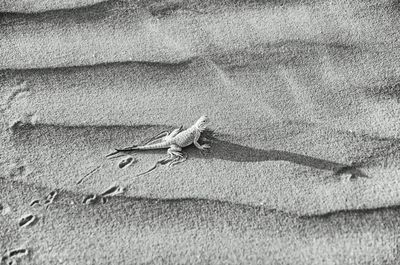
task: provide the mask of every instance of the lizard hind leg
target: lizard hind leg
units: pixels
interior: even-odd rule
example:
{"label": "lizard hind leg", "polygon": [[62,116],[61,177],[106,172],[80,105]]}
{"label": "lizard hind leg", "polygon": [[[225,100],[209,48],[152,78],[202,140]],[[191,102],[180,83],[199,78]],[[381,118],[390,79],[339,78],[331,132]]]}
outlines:
{"label": "lizard hind leg", "polygon": [[187,155],[183,153],[182,152],[182,148],[176,145],[172,145],[168,150],[167,152],[170,156],[172,159],[168,164],[169,167],[171,167],[179,163],[183,162],[187,159]]}
{"label": "lizard hind leg", "polygon": [[163,158],[159,160],[149,169],[148,170],[138,174],[134,177],[136,177],[146,174],[152,171],[157,168],[158,165],[163,165],[170,161],[171,161],[171,157],[169,156],[165,158]]}
{"label": "lizard hind leg", "polygon": [[171,167],[175,165],[183,162],[187,160],[187,156],[185,153],[182,157],[178,156],[176,157],[168,163],[168,166]]}

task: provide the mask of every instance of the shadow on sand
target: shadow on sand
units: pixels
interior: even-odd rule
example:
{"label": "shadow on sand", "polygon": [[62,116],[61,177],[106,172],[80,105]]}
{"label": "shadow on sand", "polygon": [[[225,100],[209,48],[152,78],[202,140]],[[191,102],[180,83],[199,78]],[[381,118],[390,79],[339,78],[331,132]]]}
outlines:
{"label": "shadow on sand", "polygon": [[[331,171],[338,175],[348,173],[356,177],[364,177],[368,178],[368,176],[354,165],[348,165],[309,156],[287,151],[270,149],[268,150],[253,148],[237,144],[219,139],[215,132],[211,130],[207,130],[201,135],[200,144],[205,142],[211,144],[212,148],[207,151],[201,151],[192,146],[183,149],[183,151],[187,153],[189,157],[208,159],[218,159],[239,162],[250,162],[273,161],[285,161],[317,169]],[[149,150],[145,151],[131,151],[130,154],[141,152],[160,153],[156,150]]]}
{"label": "shadow on sand", "polygon": [[[207,142],[213,147],[208,151],[201,151],[192,146],[182,149],[188,156],[203,159],[218,159],[239,162],[281,161],[284,161],[322,170],[332,171],[336,174],[350,173],[354,176],[363,177],[369,177],[364,173],[358,169],[356,165],[348,165],[288,151],[272,149],[268,150],[253,148],[223,140],[227,136],[217,134],[211,130],[206,130],[202,135],[200,142]],[[17,125],[11,129],[13,132],[13,140],[23,145],[31,145],[33,141],[42,145],[47,143],[56,146],[61,146],[66,144],[66,140],[74,139],[75,147],[81,143],[88,147],[101,144],[101,142],[106,143],[114,142],[115,139],[130,138],[138,134],[138,130],[145,130],[152,134],[157,131],[170,130],[171,127],[156,125],[124,126],[70,126],[48,125]],[[149,150],[145,151],[133,151],[128,153],[145,153],[166,154],[165,150]],[[113,148],[123,148],[127,146],[113,146]]]}

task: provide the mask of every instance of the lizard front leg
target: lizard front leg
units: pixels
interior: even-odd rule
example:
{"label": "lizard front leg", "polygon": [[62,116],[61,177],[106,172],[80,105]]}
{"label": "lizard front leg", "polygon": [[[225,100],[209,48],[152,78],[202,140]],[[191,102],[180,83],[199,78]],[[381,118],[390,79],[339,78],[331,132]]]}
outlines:
{"label": "lizard front leg", "polygon": [[210,148],[211,146],[207,144],[200,145],[198,142],[199,138],[200,138],[201,134],[199,131],[198,133],[196,133],[195,137],[193,141],[193,142],[196,147],[197,148],[201,150],[205,150]]}

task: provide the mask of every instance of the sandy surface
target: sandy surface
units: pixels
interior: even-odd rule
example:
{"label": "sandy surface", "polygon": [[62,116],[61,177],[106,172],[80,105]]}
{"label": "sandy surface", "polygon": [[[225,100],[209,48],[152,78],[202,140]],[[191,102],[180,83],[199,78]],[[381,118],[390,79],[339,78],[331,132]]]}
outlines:
{"label": "sandy surface", "polygon": [[68,9],[83,7],[88,6],[104,1],[105,0],[50,0],[52,1],[46,0],[0,0],[0,12],[25,13],[30,13],[43,12],[51,10]]}
{"label": "sandy surface", "polygon": [[[109,264],[152,263],[222,264],[398,264],[398,207],[400,202],[399,161],[400,104],[399,93],[398,9],[393,1],[371,1],[360,2],[353,1],[284,2],[198,2],[160,1],[146,2],[124,1],[106,2],[79,8],[27,14],[3,13],[0,22],[0,109],[1,113],[0,200],[0,246],[3,254],[7,249],[28,248],[30,253],[19,261],[31,264]],[[115,148],[132,145],[165,130],[181,126],[188,127],[203,114],[209,115],[214,136],[210,137],[211,151],[204,153],[190,146],[186,151],[190,159],[172,168],[162,166],[138,179],[134,176],[150,167],[167,152],[160,150],[131,154],[137,161],[123,170],[117,166],[121,159],[108,160],[104,157]],[[106,201],[87,205],[81,202],[88,195],[101,193],[113,184],[125,187],[124,193]],[[18,228],[18,219],[29,212],[38,218],[31,226]],[[357,178],[336,175],[335,171],[352,164]],[[51,190],[59,190],[55,201],[46,208],[43,199]],[[96,172],[80,184],[76,184],[84,175],[99,167]],[[29,206],[33,199],[40,199],[41,205]]]}
{"label": "sandy surface", "polygon": [[[310,218],[298,218],[264,208],[213,200],[190,198],[168,199],[155,199],[139,197],[126,197],[112,198],[106,204],[82,205],[83,194],[60,191],[58,197],[47,209],[39,206],[29,207],[29,202],[33,199],[40,199],[46,196],[51,189],[26,184],[16,181],[0,180],[4,192],[1,196],[4,207],[11,207],[11,213],[4,215],[0,221],[1,226],[6,228],[1,231],[2,243],[9,248],[27,248],[32,252],[21,260],[28,264],[74,264],[84,262],[91,264],[130,264],[135,263],[166,264],[249,264],[396,264],[398,259],[398,230],[399,214],[398,209],[379,210],[368,212],[339,213],[329,216]],[[27,212],[34,214],[40,218],[36,224],[30,227],[19,229],[15,220]]]}

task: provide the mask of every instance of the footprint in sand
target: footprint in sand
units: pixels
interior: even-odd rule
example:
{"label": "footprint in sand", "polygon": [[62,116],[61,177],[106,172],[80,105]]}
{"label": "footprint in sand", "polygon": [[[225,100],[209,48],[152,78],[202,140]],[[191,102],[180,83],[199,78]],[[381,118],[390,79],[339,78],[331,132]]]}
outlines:
{"label": "footprint in sand", "polygon": [[40,205],[40,200],[36,199],[34,199],[34,201],[33,199],[29,205],[32,207],[37,206],[35,205]]}
{"label": "footprint in sand", "polygon": [[[58,194],[57,190],[52,190],[44,199],[44,206],[46,206],[46,207],[54,202],[55,199]],[[32,207],[38,205],[40,205],[40,200],[38,199],[33,199],[29,205]]]}
{"label": "footprint in sand", "polygon": [[112,186],[102,193],[99,195],[102,197],[108,197],[115,196],[119,194],[121,194],[125,191],[123,187],[116,185],[114,185]]}
{"label": "footprint in sand", "polygon": [[18,263],[16,262],[29,254],[29,250],[27,249],[22,248],[20,249],[16,249],[9,251],[4,255],[2,257],[1,261],[4,262],[2,261],[6,262],[7,265],[16,264]]}
{"label": "footprint in sand", "polygon": [[113,185],[115,186],[112,186],[101,194],[100,194],[103,205],[104,204],[106,203],[109,197],[115,196],[121,194],[125,192],[124,188],[117,185]]}
{"label": "footprint in sand", "polygon": [[121,160],[118,165],[119,168],[122,169],[128,167],[133,164],[133,163],[137,161],[137,160],[132,157],[130,157],[130,156],[126,158]]}
{"label": "footprint in sand", "polygon": [[93,194],[85,196],[82,202],[84,204],[92,204],[96,203],[101,199],[102,204],[106,203],[109,197],[115,196],[119,194],[121,194],[125,191],[123,187],[116,185],[114,185],[112,186],[99,195]]}
{"label": "footprint in sand", "polygon": [[84,204],[92,204],[96,203],[98,199],[97,195],[93,194],[95,195],[92,194],[90,195],[85,196],[82,202]]}
{"label": "footprint in sand", "polygon": [[52,204],[58,194],[57,190],[55,190],[51,191],[45,198],[45,200],[44,204],[47,205]]}
{"label": "footprint in sand", "polygon": [[27,214],[27,215],[22,216],[19,221],[18,224],[20,228],[24,228],[35,224],[37,220],[37,217],[31,214]]}

